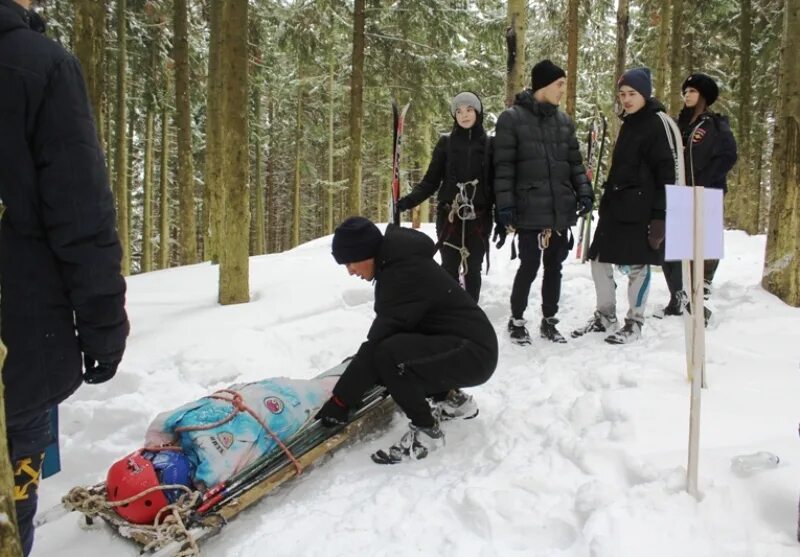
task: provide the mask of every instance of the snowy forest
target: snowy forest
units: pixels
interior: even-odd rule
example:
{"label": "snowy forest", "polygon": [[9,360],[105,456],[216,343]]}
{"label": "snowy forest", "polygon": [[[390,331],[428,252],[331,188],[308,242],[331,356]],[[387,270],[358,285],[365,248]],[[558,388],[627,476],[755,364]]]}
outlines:
{"label": "snowy forest", "polygon": [[[726,226],[753,234],[769,232],[764,286],[792,305],[800,305],[800,253],[800,221],[797,217],[799,145],[798,140],[798,67],[789,53],[798,52],[798,0],[642,1],[443,1],[305,0],[289,2],[230,0],[52,0],[40,6],[52,37],[77,54],[84,68],[118,206],[118,230],[125,246],[124,271],[129,274],[204,261],[221,261],[220,302],[247,300],[247,255],[279,252],[331,232],[336,223],[352,213],[387,222],[391,174],[391,98],[413,103],[407,121],[402,166],[402,184],[413,185],[423,175],[438,134],[450,130],[449,100],[458,90],[475,90],[486,107],[488,129],[516,92],[529,85],[531,65],[547,57],[568,70],[568,99],[565,108],[575,119],[581,139],[591,117],[601,110],[611,123],[611,140],[618,125],[614,103],[615,81],[625,68],[645,65],[653,70],[654,92],[674,117],[681,106],[680,86],[686,75],[700,70],[719,82],[722,94],[714,110],[729,117],[740,149],[726,202]],[[513,67],[507,67],[506,29],[516,30],[517,58]],[[429,220],[429,209],[424,205],[414,219]]]}

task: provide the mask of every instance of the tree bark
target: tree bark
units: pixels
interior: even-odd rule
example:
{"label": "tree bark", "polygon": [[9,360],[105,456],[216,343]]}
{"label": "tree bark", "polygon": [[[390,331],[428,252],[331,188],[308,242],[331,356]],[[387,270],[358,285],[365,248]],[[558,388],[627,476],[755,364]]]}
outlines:
{"label": "tree bark", "polygon": [[148,272],[152,270],[153,251],[152,246],[153,224],[152,206],[153,188],[153,171],[154,163],[153,159],[154,127],[154,123],[155,115],[154,108],[151,103],[147,108],[145,142],[144,170],[143,197],[143,220],[141,272]]}
{"label": "tree bark", "polygon": [[334,121],[335,115],[335,73],[336,65],[335,50],[331,44],[329,58],[329,68],[328,99],[329,103],[328,110],[328,168],[325,209],[325,226],[324,231],[325,235],[332,234],[334,229],[333,216],[334,194],[334,167],[335,133]]}
{"label": "tree bark", "polygon": [[299,245],[300,241],[301,201],[301,167],[303,122],[302,116],[303,112],[303,89],[302,64],[298,58],[298,86],[296,110],[295,137],[295,147],[293,189],[292,206],[292,222],[291,247],[295,247]]}
{"label": "tree bark", "polygon": [[178,169],[177,174],[179,196],[179,222],[178,239],[181,264],[192,264],[198,261],[195,195],[195,183],[192,146],[192,132],[190,86],[190,58],[188,36],[188,11],[187,0],[174,0],[174,40],[177,152]]}
{"label": "tree bark", "polygon": [[567,36],[568,40],[567,49],[567,69],[566,112],[574,121],[576,109],[576,96],[578,77],[578,57],[579,23],[578,17],[579,5],[579,0],[568,0],[567,13]]}
{"label": "tree bark", "polygon": [[267,226],[266,241],[268,253],[277,252],[277,236],[275,223],[276,205],[276,199],[274,181],[275,165],[273,147],[272,127],[275,115],[275,103],[271,96],[268,101],[268,115],[267,144],[266,188]]}
{"label": "tree bark", "polygon": [[365,56],[365,0],[354,0],[353,41],[350,98],[350,172],[349,195],[349,212],[354,215],[361,214],[362,202],[362,149],[363,115],[364,60]]}
{"label": "tree bark", "polygon": [[[615,114],[621,111],[617,98],[617,82],[624,72],[627,62],[627,42],[630,28],[629,9],[629,0],[618,0],[616,19],[616,30],[617,28],[616,45],[615,70],[612,87],[614,97],[612,103]],[[609,119],[608,147],[606,153],[613,153],[613,147],[619,130],[620,124],[619,118],[613,117]]]}
{"label": "tree bark", "polygon": [[795,59],[800,49],[800,0],[785,0],[780,75],[779,81],[778,104],[775,121],[775,143],[773,155],[770,214],[762,286],[791,306],[800,307],[800,197],[800,66]]}
{"label": "tree bark", "polygon": [[130,274],[130,234],[128,225],[129,217],[127,182],[128,157],[126,128],[127,120],[127,104],[126,94],[127,82],[126,78],[127,68],[127,44],[126,0],[117,0],[117,29],[118,51],[117,57],[116,136],[115,154],[117,217],[117,229],[123,252],[121,264],[122,272],[126,276]]}
{"label": "tree bark", "polygon": [[514,46],[515,52],[512,64],[507,69],[505,99],[505,106],[510,107],[513,103],[516,94],[523,90],[526,82],[525,67],[525,37],[527,30],[527,0],[508,0],[507,9],[507,26],[513,29],[514,35]]}
{"label": "tree bark", "polygon": [[670,65],[670,85],[669,108],[670,114],[676,115],[680,111],[682,104],[681,92],[680,87],[684,78],[682,64],[684,59],[683,54],[683,0],[674,0],[672,4],[672,30],[670,49],[671,64]]}
{"label": "tree bark", "polygon": [[263,80],[260,80],[255,86],[255,116],[256,128],[254,136],[255,161],[254,166],[255,225],[255,243],[254,248],[256,254],[262,254],[266,253],[265,222],[265,212],[264,189],[262,167],[264,162],[262,137],[263,133]]}
{"label": "tree bark", "polygon": [[225,185],[223,241],[219,245],[219,301],[222,305],[249,302],[249,232],[251,215],[249,210],[248,81],[248,35],[241,29],[248,29],[248,0],[225,0],[221,22],[222,37],[221,68],[223,89],[221,126],[222,130],[222,180]]}
{"label": "tree bark", "polygon": [[106,0],[73,0],[74,10],[73,49],[80,62],[83,69],[96,126],[100,145],[105,146],[106,142],[105,113],[105,48],[106,26]]}
{"label": "tree bark", "polygon": [[[170,247],[171,243],[170,232],[170,210],[169,187],[169,165],[170,147],[169,124],[169,112],[168,103],[164,102],[161,115],[161,151],[159,208],[160,212],[159,241],[159,269],[167,269],[170,265]],[[168,80],[165,89],[169,90]]]}
{"label": "tree bark", "polygon": [[670,9],[672,4],[671,0],[661,0],[660,15],[658,54],[656,71],[655,76],[655,95],[659,98],[666,102],[669,97],[667,89],[669,68],[669,60],[670,52],[669,48],[671,13]]}
{"label": "tree bark", "polygon": [[219,242],[224,224],[224,202],[223,185],[221,181],[221,119],[223,90],[221,60],[221,44],[223,0],[213,0],[210,4],[210,36],[208,69],[205,170],[204,209],[204,259],[213,263],[219,262]]}
{"label": "tree bark", "polygon": [[738,201],[734,214],[736,215],[736,227],[744,230],[749,234],[755,234],[759,233],[758,222],[759,216],[758,205],[760,197],[760,181],[756,182],[754,178],[751,142],[752,86],[752,66],[751,62],[752,42],[752,11],[751,0],[741,0],[740,68],[739,85],[739,134],[738,141],[739,157],[735,199]]}
{"label": "tree bark", "polygon": [[[9,456],[9,450],[6,437],[6,423],[4,401],[4,388],[1,375],[0,378],[0,515],[6,514],[7,520],[0,520],[0,547],[3,557],[22,557],[22,550],[18,534],[14,498],[14,471]],[[6,353],[5,347],[0,340],[0,369],[2,369]]]}

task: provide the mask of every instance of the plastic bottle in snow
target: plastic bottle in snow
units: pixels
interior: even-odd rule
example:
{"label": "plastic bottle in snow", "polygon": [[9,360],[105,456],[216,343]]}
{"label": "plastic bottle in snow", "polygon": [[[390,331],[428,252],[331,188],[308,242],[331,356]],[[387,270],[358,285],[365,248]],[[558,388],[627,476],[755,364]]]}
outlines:
{"label": "plastic bottle in snow", "polygon": [[734,457],[731,461],[731,468],[734,473],[741,476],[746,476],[758,471],[777,467],[780,461],[778,456],[772,453],[764,451],[754,453],[745,455],[741,455]]}

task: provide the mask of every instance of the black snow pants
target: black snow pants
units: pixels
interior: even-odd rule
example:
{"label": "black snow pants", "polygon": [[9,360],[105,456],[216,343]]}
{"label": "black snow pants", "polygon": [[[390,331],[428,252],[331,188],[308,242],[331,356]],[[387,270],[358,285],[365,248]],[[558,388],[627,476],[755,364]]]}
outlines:
{"label": "black snow pants", "polygon": [[521,230],[517,232],[518,237],[519,255],[521,262],[514,279],[510,301],[512,317],[516,319],[522,319],[528,304],[528,300],[532,284],[542,263],[544,267],[541,292],[542,296],[542,313],[544,318],[556,316],[558,309],[558,304],[560,297],[562,277],[562,266],[567,257],[572,246],[572,236],[569,229],[558,231],[552,231],[547,249],[541,250],[539,243],[539,234],[543,231],[537,230]]}
{"label": "black snow pants", "polygon": [[482,282],[482,264],[487,251],[488,240],[491,229],[491,220],[483,213],[479,213],[477,219],[466,222],[462,229],[462,221],[456,217],[452,223],[447,220],[446,214],[441,217],[437,223],[438,244],[441,256],[441,266],[454,278],[458,281],[462,259],[460,248],[465,247],[468,252],[466,263],[467,270],[464,276],[464,287],[476,303],[479,301]]}

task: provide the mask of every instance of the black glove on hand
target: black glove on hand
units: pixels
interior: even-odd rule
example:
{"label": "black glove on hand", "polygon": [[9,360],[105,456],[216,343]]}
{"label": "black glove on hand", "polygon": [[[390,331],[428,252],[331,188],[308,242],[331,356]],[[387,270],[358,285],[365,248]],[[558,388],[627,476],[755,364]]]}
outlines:
{"label": "black glove on hand", "polygon": [[84,382],[88,384],[97,384],[105,382],[111,379],[115,375],[120,361],[108,362],[98,362],[89,356],[84,354],[84,360],[85,370],[83,376]]}
{"label": "black glove on hand", "polygon": [[335,427],[341,425],[345,425],[348,421],[349,415],[349,411],[347,407],[339,398],[334,395],[323,405],[315,416],[315,419],[321,420],[324,427]]}
{"label": "black glove on hand", "polygon": [[650,222],[648,233],[648,240],[650,247],[654,250],[658,250],[665,238],[665,220],[654,220]]}
{"label": "black glove on hand", "polygon": [[492,242],[496,242],[495,246],[498,250],[503,246],[506,240],[507,234],[506,227],[498,223],[495,226],[494,233],[492,238]]}
{"label": "black glove on hand", "polygon": [[577,199],[578,205],[577,216],[581,217],[591,212],[593,205],[593,201],[591,197],[586,196],[582,196]]}
{"label": "black glove on hand", "polygon": [[516,219],[515,208],[511,207],[506,209],[498,210],[497,215],[497,223],[505,228],[509,227],[513,227]]}
{"label": "black glove on hand", "polygon": [[411,201],[406,196],[399,199],[396,204],[398,211],[403,212],[408,211],[411,207]]}

